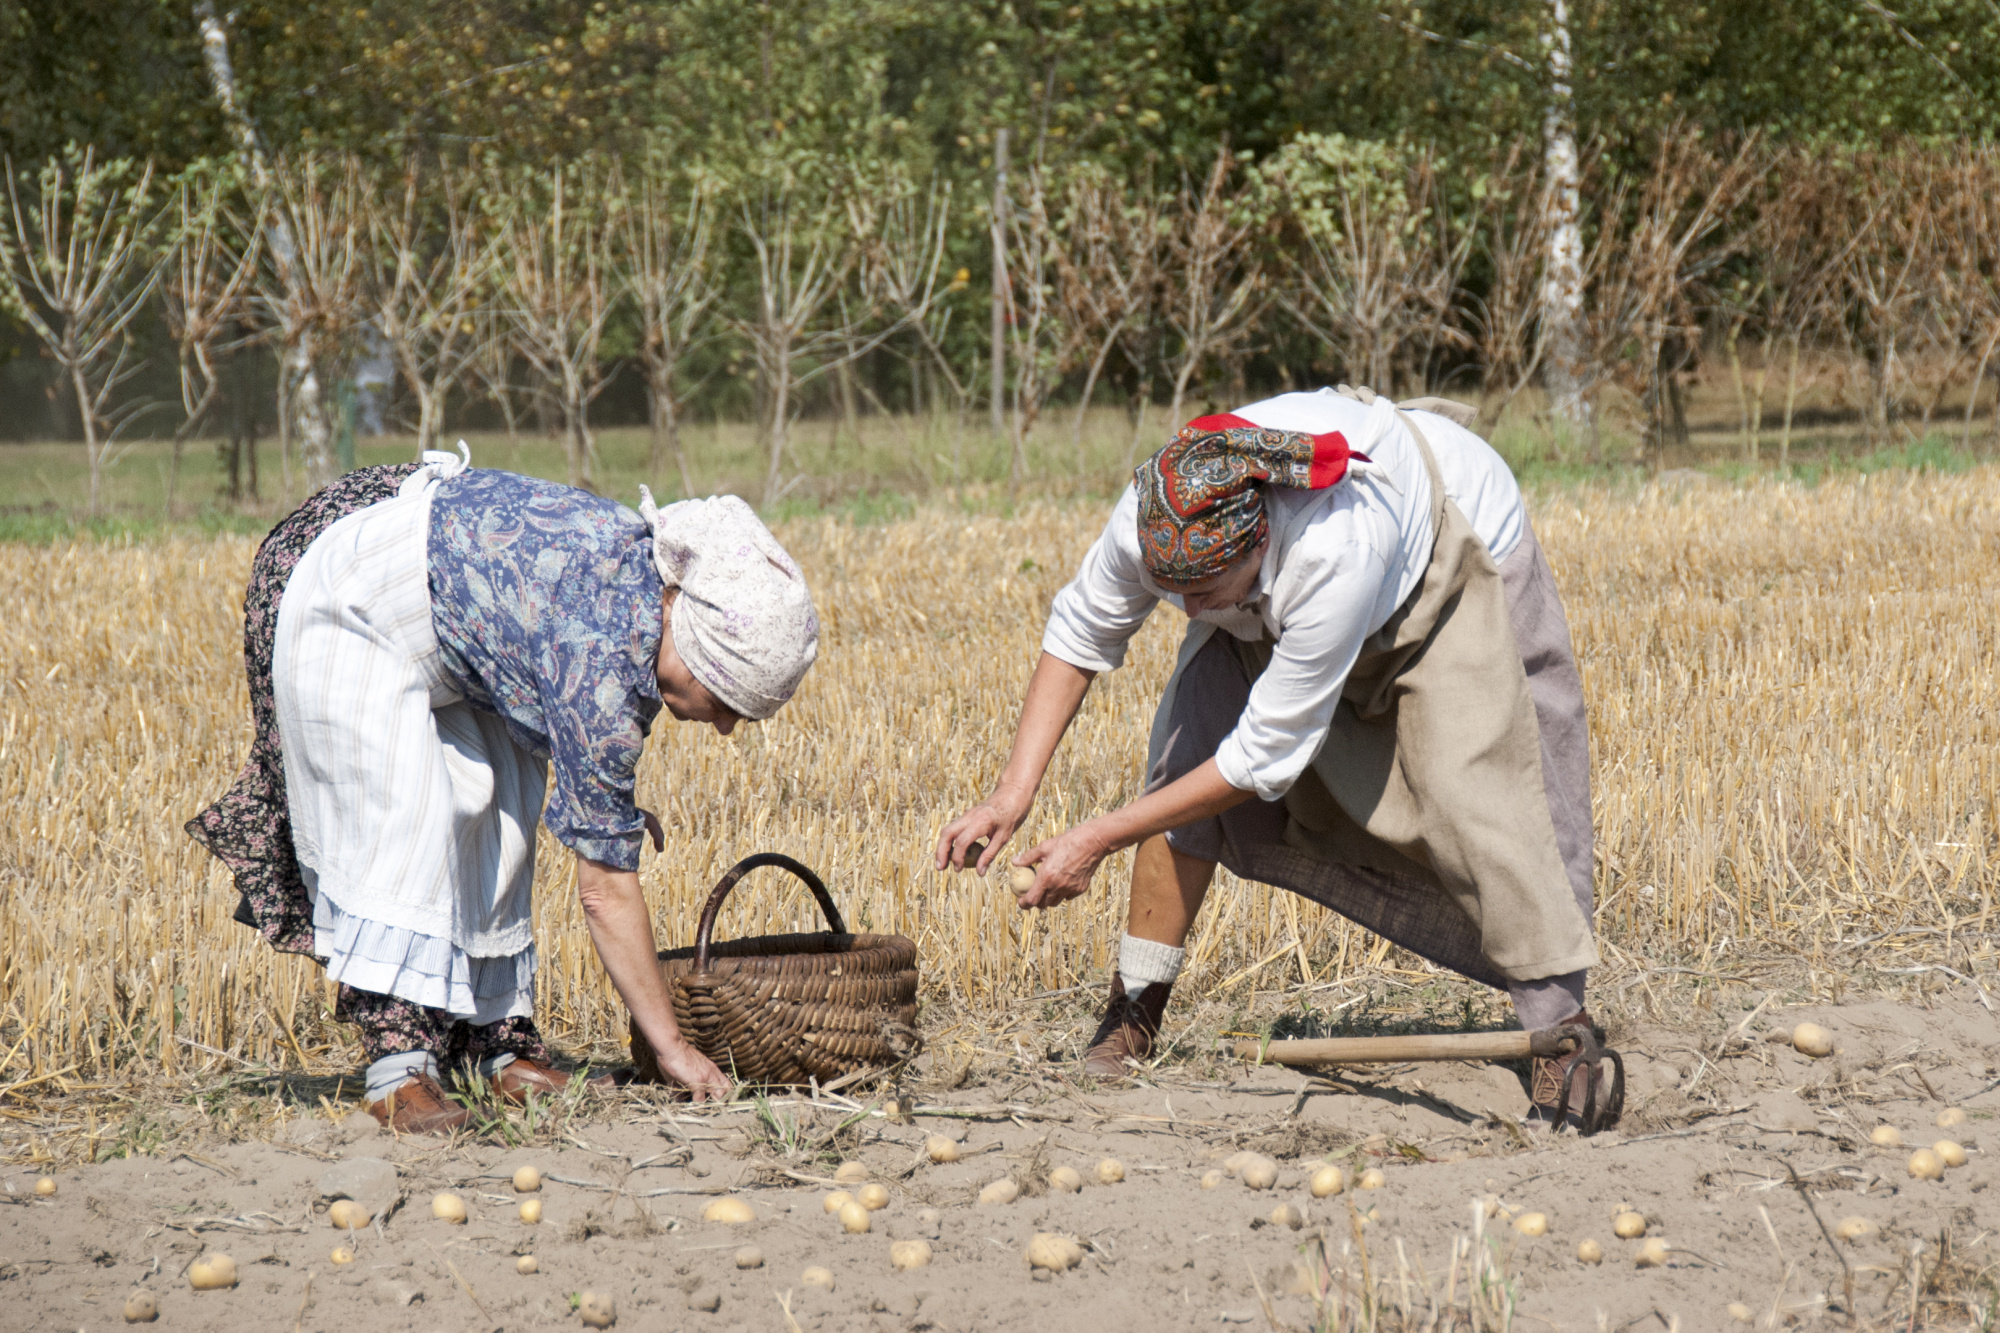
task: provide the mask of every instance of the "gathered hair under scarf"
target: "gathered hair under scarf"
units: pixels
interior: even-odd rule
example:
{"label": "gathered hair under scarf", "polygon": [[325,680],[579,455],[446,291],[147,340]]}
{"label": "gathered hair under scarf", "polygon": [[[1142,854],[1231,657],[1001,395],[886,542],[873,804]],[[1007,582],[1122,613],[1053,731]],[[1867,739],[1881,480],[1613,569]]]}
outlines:
{"label": "gathered hair under scarf", "polygon": [[1141,555],[1149,572],[1164,583],[1191,584],[1215,577],[1258,546],[1270,531],[1260,485],[1319,491],[1339,483],[1353,464],[1367,464],[1367,456],[1351,451],[1340,431],[1316,435],[1261,427],[1232,413],[1199,417],[1185,424],[1173,441],[1134,470],[1139,502],[1138,524]]}
{"label": "gathered hair under scarf", "polygon": [[652,533],[655,564],[667,588],[678,588],[669,628],[676,651],[698,681],[741,718],[768,719],[792,696],[816,658],[819,624],[805,580],[797,565],[743,499],[729,495],[677,502],[661,510],[643,485],[639,512]]}

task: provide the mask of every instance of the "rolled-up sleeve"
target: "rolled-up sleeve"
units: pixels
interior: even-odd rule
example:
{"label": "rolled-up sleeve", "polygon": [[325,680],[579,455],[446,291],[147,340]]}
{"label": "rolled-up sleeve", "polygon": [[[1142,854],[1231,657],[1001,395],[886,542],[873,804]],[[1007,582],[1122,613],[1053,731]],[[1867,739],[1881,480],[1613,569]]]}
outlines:
{"label": "rolled-up sleeve", "polygon": [[1044,652],[1081,669],[1096,672],[1111,671],[1122,665],[1129,643],[1159,600],[1145,585],[1137,535],[1137,490],[1129,485],[1099,538],[1090,549],[1075,577],[1054,597],[1041,646]]}
{"label": "rolled-up sleeve", "polygon": [[1344,686],[1368,633],[1375,602],[1388,570],[1383,556],[1364,542],[1356,542],[1289,562],[1281,592],[1286,607],[1270,663],[1255,682],[1237,726],[1218,747],[1215,758],[1221,776],[1232,786],[1268,801],[1280,800],[1312,761],[1324,743]]}

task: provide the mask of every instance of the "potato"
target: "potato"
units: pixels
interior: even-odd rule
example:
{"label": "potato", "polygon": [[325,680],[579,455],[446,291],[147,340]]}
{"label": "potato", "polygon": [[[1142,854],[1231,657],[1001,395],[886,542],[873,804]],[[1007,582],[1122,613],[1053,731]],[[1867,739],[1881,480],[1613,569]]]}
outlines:
{"label": "potato", "polygon": [[1325,1198],[1341,1194],[1346,1188],[1346,1175],[1338,1166],[1326,1165],[1314,1170],[1309,1181],[1309,1190],[1314,1198]]}
{"label": "potato", "polygon": [[1225,1182],[1227,1176],[1222,1169],[1211,1169],[1201,1177],[1200,1186],[1203,1190],[1211,1190],[1217,1188]]}
{"label": "potato", "polygon": [[158,1317],[158,1304],[155,1295],[147,1289],[141,1288],[130,1293],[123,1305],[123,1317],[126,1323],[154,1322]]}
{"label": "potato", "polygon": [[872,1225],[870,1211],[859,1201],[851,1200],[840,1208],[838,1215],[838,1220],[844,1231],[850,1234],[861,1234],[870,1231]]}
{"label": "potato", "polygon": [[1244,1184],[1254,1190],[1263,1190],[1272,1188],[1276,1183],[1278,1175],[1277,1165],[1271,1158],[1253,1155],[1252,1159],[1243,1163],[1238,1173]]}
{"label": "potato", "polygon": [[1903,1140],[1900,1132],[1894,1125],[1880,1124],[1869,1131],[1870,1142],[1876,1146],[1887,1148],[1893,1148],[1901,1145]]}
{"label": "potato", "polygon": [[584,1326],[594,1328],[610,1328],[616,1323],[615,1302],[610,1295],[585,1290],[578,1299],[577,1311],[581,1322]]}
{"label": "potato", "polygon": [[764,1259],[761,1249],[755,1246],[746,1246],[737,1250],[733,1256],[735,1265],[739,1270],[751,1270],[763,1267]]}
{"label": "potato", "polygon": [[538,1199],[523,1200],[519,1206],[518,1213],[521,1222],[532,1225],[537,1224],[542,1220],[543,1212],[543,1202]]}
{"label": "potato", "polygon": [[1839,1220],[1834,1229],[1835,1236],[1842,1240],[1852,1241],[1862,1239],[1875,1232],[1877,1228],[1873,1222],[1868,1219],[1857,1216],[1850,1216]]}
{"label": "potato", "polygon": [[1939,1111],[1934,1122],[1938,1128],[1951,1128],[1964,1124],[1967,1118],[1965,1111],[1961,1107],[1949,1106]]}
{"label": "potato", "polygon": [[958,1143],[944,1135],[932,1135],[926,1139],[925,1148],[929,1160],[935,1164],[947,1164],[959,1161],[962,1154]]}
{"label": "potato", "polygon": [[49,1198],[55,1196],[58,1190],[57,1183],[51,1178],[45,1176],[37,1180],[34,1187],[34,1194],[40,1198]]}
{"label": "potato", "polygon": [[1228,1175],[1234,1176],[1240,1174],[1242,1168],[1245,1164],[1258,1158],[1258,1154],[1248,1151],[1239,1151],[1224,1159],[1223,1168]]}
{"label": "potato", "polygon": [[1011,1204],[1019,1197],[1019,1188],[1012,1179],[1003,1177],[990,1183],[982,1188],[978,1196],[978,1201],[980,1205]]}
{"label": "potato", "polygon": [[1601,1263],[1604,1257],[1604,1252],[1600,1243],[1594,1239],[1587,1238],[1579,1242],[1577,1249],[1577,1257],[1580,1262],[1590,1265],[1596,1265]]}
{"label": "potato", "polygon": [[464,1200],[454,1193],[440,1192],[433,1197],[432,1210],[434,1218],[453,1224],[463,1224],[467,1219],[467,1210]]}
{"label": "potato", "polygon": [[1301,1211],[1291,1204],[1279,1204],[1269,1215],[1267,1220],[1271,1225],[1296,1231],[1303,1227],[1305,1219]]}
{"label": "potato", "polygon": [[200,1256],[187,1268],[190,1285],[196,1290],[216,1290],[236,1287],[238,1280],[237,1265],[231,1256],[217,1252],[210,1252]]}
{"label": "potato", "polygon": [[1527,1212],[1514,1219],[1513,1225],[1517,1232],[1527,1237],[1538,1237],[1548,1234],[1549,1224],[1546,1214],[1539,1212]]}
{"label": "potato", "polygon": [[829,1214],[836,1214],[848,1203],[853,1201],[853,1195],[847,1191],[836,1191],[824,1196],[822,1204],[823,1211]]}
{"label": "potato", "polygon": [[1031,1269],[1040,1268],[1056,1273],[1064,1272],[1078,1264],[1082,1257],[1081,1247],[1073,1240],[1059,1233],[1035,1233],[1027,1245],[1026,1256]]}
{"label": "potato", "polygon": [[1797,1024],[1792,1033],[1792,1044],[1797,1051],[1810,1057],[1819,1058],[1830,1054],[1834,1048],[1833,1035],[1825,1028],[1809,1022]]}
{"label": "potato", "polygon": [[526,1193],[539,1191],[543,1183],[543,1177],[537,1168],[531,1165],[524,1165],[515,1172],[512,1178],[513,1187],[517,1192]]}
{"label": "potato", "polygon": [[864,1182],[870,1178],[871,1172],[866,1165],[858,1161],[850,1160],[841,1164],[834,1174],[834,1179],[841,1184],[856,1184]]}
{"label": "potato", "polygon": [[834,1288],[834,1277],[829,1269],[819,1266],[811,1266],[802,1271],[800,1280],[803,1285],[830,1290]]}
{"label": "potato", "polygon": [[1645,1218],[1637,1212],[1625,1211],[1617,1214],[1613,1220],[1613,1232],[1619,1239],[1635,1239],[1645,1236],[1647,1229],[1647,1223]]}
{"label": "potato", "polygon": [[538,1270],[538,1262],[533,1254],[518,1256],[515,1267],[518,1274],[525,1275],[534,1275]]}
{"label": "potato", "polygon": [[855,1194],[855,1201],[870,1212],[877,1211],[887,1207],[891,1201],[887,1188],[878,1183],[870,1183],[862,1186]]}
{"label": "potato", "polygon": [[1038,874],[1033,867],[1017,866],[1010,869],[1008,877],[1009,888],[1017,898],[1025,895],[1033,889]]}
{"label": "potato", "polygon": [[1364,1190],[1376,1190],[1385,1187],[1387,1182],[1385,1174],[1378,1168],[1371,1167],[1362,1172],[1357,1181],[1357,1188]]}
{"label": "potato", "polygon": [[1063,1165],[1049,1172],[1048,1181],[1050,1188],[1063,1193],[1079,1193],[1082,1187],[1082,1177],[1075,1169]]}
{"label": "potato", "polygon": [[351,1247],[343,1245],[333,1249],[329,1256],[330,1262],[337,1266],[342,1266],[353,1263],[356,1257],[355,1251]]}
{"label": "potato", "polygon": [[373,1219],[365,1205],[350,1199],[334,1200],[327,1214],[330,1225],[336,1229],[353,1231],[367,1228]]}
{"label": "potato", "polygon": [[932,1250],[928,1242],[920,1239],[896,1241],[890,1246],[890,1260],[893,1267],[899,1271],[909,1271],[926,1266],[931,1262]]}
{"label": "potato", "polygon": [[1922,1180],[1937,1180],[1942,1178],[1945,1169],[1943,1161],[1933,1149],[1918,1149],[1909,1155],[1906,1166],[1909,1176]]}
{"label": "potato", "polygon": [[1099,1162],[1094,1170],[1097,1182],[1103,1185],[1112,1185],[1122,1182],[1125,1178],[1125,1167],[1116,1159],[1107,1157]]}
{"label": "potato", "polygon": [[703,1221],[734,1225],[757,1221],[757,1215],[751,1206],[740,1198],[725,1196],[713,1200],[702,1210]]}
{"label": "potato", "polygon": [[1724,1307],[1729,1316],[1738,1323],[1751,1323],[1754,1318],[1754,1312],[1750,1306],[1741,1302],[1732,1302]]}
{"label": "potato", "polygon": [[1645,1240],[1641,1245],[1635,1257],[1635,1265],[1642,1268],[1660,1267],[1666,1264],[1669,1253],[1666,1243],[1657,1236]]}
{"label": "potato", "polygon": [[1941,1139],[1932,1144],[1932,1150],[1944,1165],[1949,1168],[1963,1167],[1967,1161],[1966,1150],[1957,1142],[1947,1139]]}

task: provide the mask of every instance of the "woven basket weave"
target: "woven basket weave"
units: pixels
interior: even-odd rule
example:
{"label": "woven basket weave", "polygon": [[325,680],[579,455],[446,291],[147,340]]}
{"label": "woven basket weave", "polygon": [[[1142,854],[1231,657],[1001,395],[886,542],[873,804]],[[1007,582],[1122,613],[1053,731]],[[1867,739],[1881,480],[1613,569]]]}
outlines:
{"label": "woven basket weave", "polygon": [[[917,982],[916,945],[901,935],[849,934],[823,882],[806,866],[778,853],[761,853],[742,860],[722,877],[703,908],[695,946],[657,954],[681,1031],[693,1045],[739,1082],[779,1086],[824,1083],[858,1072],[891,1066],[913,1056],[921,1045],[915,1029]],[[826,932],[774,935],[711,943],[715,919],[727,895],[748,872],[763,866],[779,866],[803,881],[816,897],[830,927]],[[660,1071],[653,1052],[634,1022],[630,1032],[637,1075],[645,1081],[672,1082]]]}

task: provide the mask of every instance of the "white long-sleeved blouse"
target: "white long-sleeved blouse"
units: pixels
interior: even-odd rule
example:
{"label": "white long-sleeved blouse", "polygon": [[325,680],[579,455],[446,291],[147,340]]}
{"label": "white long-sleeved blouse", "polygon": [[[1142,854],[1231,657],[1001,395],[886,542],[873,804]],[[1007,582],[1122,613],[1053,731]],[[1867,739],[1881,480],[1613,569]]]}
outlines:
{"label": "white long-sleeved blouse", "polygon": [[[1373,463],[1319,493],[1271,487],[1265,494],[1272,535],[1252,598],[1234,609],[1207,611],[1196,617],[1247,641],[1273,639],[1273,661],[1252,687],[1247,707],[1215,755],[1221,774],[1231,785],[1273,802],[1285,794],[1324,744],[1337,702],[1364,641],[1384,624],[1421,581],[1432,545],[1432,487],[1416,444],[1386,398],[1368,406],[1325,389],[1277,396],[1236,410],[1234,414],[1264,427],[1318,434],[1336,431]],[[1103,672],[1121,666],[1130,640],[1160,600],[1182,609],[1182,599],[1159,585],[1145,569],[1138,544],[1137,491],[1129,486],[1074,579],[1057,594],[1045,629],[1043,651],[1085,670]],[[1461,510],[1498,563],[1514,550],[1527,526],[1520,491],[1504,460],[1480,437],[1436,414],[1414,413],[1438,463],[1448,496]]]}

